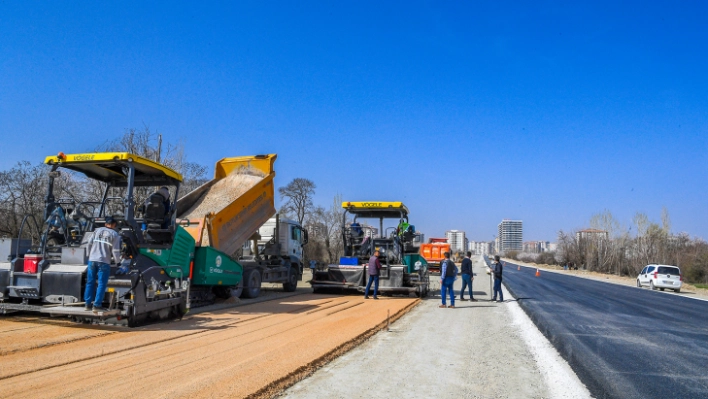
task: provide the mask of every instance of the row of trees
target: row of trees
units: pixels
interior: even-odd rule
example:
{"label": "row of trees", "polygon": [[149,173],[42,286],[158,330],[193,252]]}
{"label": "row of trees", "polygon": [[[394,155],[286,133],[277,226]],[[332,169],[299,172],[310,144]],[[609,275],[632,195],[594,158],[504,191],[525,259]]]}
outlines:
{"label": "row of trees", "polygon": [[668,210],[663,208],[660,222],[654,222],[644,213],[637,213],[634,217],[631,226],[625,227],[607,210],[592,217],[590,221],[591,229],[567,231],[561,230],[558,234],[558,251],[536,255],[522,254],[509,254],[522,260],[533,261],[537,263],[566,265],[609,274],[636,276],[643,267],[652,263],[676,265],[681,268],[685,280],[691,283],[708,283],[708,243],[698,238],[692,238],[686,233],[673,234]]}
{"label": "row of trees", "polygon": [[321,262],[335,263],[344,252],[341,228],[344,211],[341,207],[342,198],[340,194],[335,195],[332,202],[327,207],[315,205],[313,201],[316,187],[315,183],[308,179],[302,178],[296,178],[287,185],[279,188],[279,193],[283,202],[280,212],[285,215],[296,220],[308,230],[310,237],[310,241],[304,251],[305,261],[314,260]]}

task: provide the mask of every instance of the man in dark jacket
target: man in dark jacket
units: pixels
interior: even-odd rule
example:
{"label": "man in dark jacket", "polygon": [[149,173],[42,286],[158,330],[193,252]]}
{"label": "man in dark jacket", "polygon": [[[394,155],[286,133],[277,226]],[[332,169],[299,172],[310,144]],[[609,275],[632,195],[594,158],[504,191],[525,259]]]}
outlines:
{"label": "man in dark jacket", "polygon": [[369,259],[368,268],[369,279],[366,288],[365,295],[365,299],[369,299],[369,292],[372,282],[374,282],[374,293],[373,298],[378,299],[377,292],[378,294],[379,276],[379,271],[381,268],[381,264],[378,258],[379,256],[379,252],[380,251],[376,250],[373,256]]}
{"label": "man in dark jacket", "polygon": [[[494,292],[492,301],[501,302],[503,302],[503,294],[501,286],[502,280],[503,266],[498,255],[496,255],[495,258],[496,263],[495,264],[493,274],[494,272]],[[497,301],[497,292],[499,295],[499,300]]]}
{"label": "man in dark jacket", "polygon": [[[455,298],[453,287],[458,270],[456,266],[450,258],[450,252],[444,252],[445,259],[441,263],[441,289],[442,305],[438,306],[441,308],[454,308]],[[451,305],[446,307],[446,292],[449,291]]]}
{"label": "man in dark jacket", "polygon": [[462,287],[460,293],[460,301],[466,301],[464,294],[465,288],[469,286],[469,293],[470,301],[476,301],[473,296],[472,284],[474,277],[472,269],[472,263],[470,258],[472,253],[468,251],[465,257],[462,262],[461,267]]}

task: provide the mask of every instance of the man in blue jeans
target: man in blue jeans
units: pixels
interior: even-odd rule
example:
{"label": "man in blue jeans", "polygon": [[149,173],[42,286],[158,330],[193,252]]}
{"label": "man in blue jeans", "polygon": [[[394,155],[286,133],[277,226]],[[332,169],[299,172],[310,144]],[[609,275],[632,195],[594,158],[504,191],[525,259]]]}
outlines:
{"label": "man in blue jeans", "polygon": [[[495,258],[496,263],[493,271],[494,273],[494,282],[493,297],[492,301],[500,302],[503,302],[503,294],[501,286],[502,280],[503,266],[498,255],[496,255]],[[499,295],[499,300],[497,301],[497,292]]]}
{"label": "man in blue jeans", "polygon": [[369,277],[365,293],[365,299],[369,299],[369,292],[372,282],[374,282],[374,293],[373,298],[378,299],[379,272],[381,268],[380,260],[378,259],[379,255],[379,251],[375,249],[374,255],[370,259],[368,265],[368,271]]}
{"label": "man in blue jeans", "polygon": [[463,260],[461,265],[461,269],[462,285],[460,293],[460,301],[466,301],[464,294],[466,287],[469,287],[469,293],[470,301],[476,301],[473,296],[472,283],[474,278],[473,275],[471,257],[471,252],[468,251],[465,258]]}
{"label": "man in blue jeans", "polygon": [[94,231],[88,243],[88,247],[89,259],[87,273],[87,281],[84,295],[85,309],[97,313],[107,310],[102,305],[110,273],[111,256],[116,263],[120,263],[121,238],[119,234],[114,230],[116,223],[112,217],[107,217],[105,221],[105,227],[100,227]]}
{"label": "man in blue jeans", "polygon": [[[445,251],[444,255],[445,259],[441,262],[441,289],[442,305],[438,306],[441,308],[454,308],[455,302],[455,296],[453,288],[454,283],[457,272],[457,268],[454,263],[450,259],[450,253]],[[451,305],[446,307],[446,294],[449,290],[450,301]]]}

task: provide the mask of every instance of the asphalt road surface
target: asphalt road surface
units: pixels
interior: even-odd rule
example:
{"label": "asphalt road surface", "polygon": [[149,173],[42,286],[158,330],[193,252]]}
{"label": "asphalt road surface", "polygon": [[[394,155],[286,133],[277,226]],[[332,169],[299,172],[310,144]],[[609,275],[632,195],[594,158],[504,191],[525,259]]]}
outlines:
{"label": "asphalt road surface", "polygon": [[708,302],[689,298],[685,296],[607,283],[549,272],[541,272],[541,277],[535,277],[536,270],[507,263],[504,272],[503,282],[538,327],[557,349],[596,398],[708,398]]}

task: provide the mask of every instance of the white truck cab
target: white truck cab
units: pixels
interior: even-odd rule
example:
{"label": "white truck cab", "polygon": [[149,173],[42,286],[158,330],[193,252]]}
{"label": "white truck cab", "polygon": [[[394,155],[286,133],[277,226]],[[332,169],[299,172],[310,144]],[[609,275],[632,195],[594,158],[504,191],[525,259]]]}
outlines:
{"label": "white truck cab", "polygon": [[[258,233],[261,237],[258,241],[259,253],[272,254],[272,251],[265,251],[266,247],[276,243],[278,244],[278,255],[292,257],[302,260],[303,252],[303,247],[307,242],[307,233],[298,222],[290,219],[280,217],[277,215],[270,219],[258,229]],[[279,236],[277,240],[272,240],[277,233]]]}

